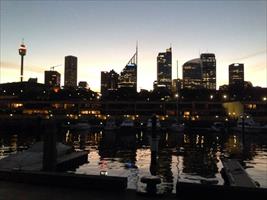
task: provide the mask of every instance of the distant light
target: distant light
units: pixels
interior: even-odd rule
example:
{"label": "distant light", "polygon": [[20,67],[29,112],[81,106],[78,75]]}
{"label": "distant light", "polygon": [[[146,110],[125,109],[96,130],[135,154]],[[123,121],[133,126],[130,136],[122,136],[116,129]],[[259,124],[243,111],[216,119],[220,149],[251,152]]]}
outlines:
{"label": "distant light", "polygon": [[14,114],[10,114],[10,117],[14,116],[12,115]]}
{"label": "distant light", "polygon": [[175,97],[178,98],[180,96],[177,94],[175,94]]}
{"label": "distant light", "polygon": [[24,90],[20,90],[21,94],[23,91]]}
{"label": "distant light", "polygon": [[263,97],[263,101],[267,101],[267,97]]}
{"label": "distant light", "polygon": [[44,95],[46,92],[47,91],[43,91]]}
{"label": "distant light", "polygon": [[212,95],[210,95],[210,99],[213,99],[214,96]]}
{"label": "distant light", "polygon": [[100,175],[103,176],[107,176],[108,174],[108,172],[106,171],[100,171]]}
{"label": "distant light", "polygon": [[226,99],[227,97],[227,95],[223,95],[223,98]]}
{"label": "distant light", "polygon": [[216,114],[215,118],[219,118],[218,114],[217,116]]}

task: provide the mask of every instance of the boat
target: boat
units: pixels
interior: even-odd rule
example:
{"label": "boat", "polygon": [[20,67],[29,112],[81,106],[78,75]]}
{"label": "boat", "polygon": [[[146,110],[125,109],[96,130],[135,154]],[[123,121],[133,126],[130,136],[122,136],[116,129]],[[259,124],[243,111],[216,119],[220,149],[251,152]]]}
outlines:
{"label": "boat", "polygon": [[125,119],[125,121],[124,119],[120,126],[120,131],[133,132],[135,129],[135,125],[133,120],[129,119]]}
{"label": "boat", "polygon": [[[152,119],[150,119],[152,118],[148,119],[146,127],[147,132],[148,131],[152,131]],[[162,130],[161,129],[161,125],[159,120],[157,118],[156,125],[156,131]]]}
{"label": "boat", "polygon": [[70,130],[76,130],[80,131],[89,130],[91,129],[90,123],[89,125],[87,122],[80,122],[73,124],[72,125],[69,121],[68,123],[61,126],[64,128],[66,128]]}
{"label": "boat", "polygon": [[224,132],[226,129],[225,123],[221,122],[214,122],[212,126],[211,127],[211,131],[218,132]]}
{"label": "boat", "polygon": [[237,126],[232,129],[236,131],[242,132],[244,126],[244,131],[247,133],[259,133],[266,132],[267,130],[267,125],[263,125],[263,126],[256,122],[254,120],[252,116],[246,115],[244,118],[240,117],[237,122]]}
{"label": "boat", "polygon": [[107,119],[104,129],[106,131],[113,131],[118,129],[118,125],[117,127],[115,119],[109,119],[108,121]]}
{"label": "boat", "polygon": [[173,132],[183,132],[185,128],[183,123],[179,123],[178,121],[173,121],[169,127],[168,128],[167,127],[168,131]]}

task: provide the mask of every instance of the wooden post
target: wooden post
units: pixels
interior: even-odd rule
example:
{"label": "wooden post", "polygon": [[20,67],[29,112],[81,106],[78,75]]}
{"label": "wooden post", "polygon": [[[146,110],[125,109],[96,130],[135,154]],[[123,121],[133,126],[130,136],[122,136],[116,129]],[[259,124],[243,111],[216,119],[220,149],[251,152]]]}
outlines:
{"label": "wooden post", "polygon": [[43,171],[54,171],[56,170],[57,156],[56,139],[57,131],[57,127],[55,122],[48,120],[46,121],[45,121],[43,125],[44,131],[43,153]]}

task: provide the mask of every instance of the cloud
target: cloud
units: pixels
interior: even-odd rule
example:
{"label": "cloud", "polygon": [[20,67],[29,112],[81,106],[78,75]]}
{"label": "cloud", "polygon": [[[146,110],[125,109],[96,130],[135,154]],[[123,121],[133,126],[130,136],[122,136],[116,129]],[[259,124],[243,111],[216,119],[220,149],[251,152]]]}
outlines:
{"label": "cloud", "polygon": [[[6,69],[9,70],[7,69],[16,70],[20,70],[20,64],[12,62],[6,61],[1,61],[0,64],[1,71],[2,69]],[[39,66],[25,65],[24,63],[24,70],[25,70],[38,73],[43,73],[44,71],[44,69],[43,69]]]}
{"label": "cloud", "polygon": [[232,60],[240,60],[238,61],[248,59],[254,57],[264,54],[266,55],[266,49],[263,50],[249,54],[239,58],[231,59]]}

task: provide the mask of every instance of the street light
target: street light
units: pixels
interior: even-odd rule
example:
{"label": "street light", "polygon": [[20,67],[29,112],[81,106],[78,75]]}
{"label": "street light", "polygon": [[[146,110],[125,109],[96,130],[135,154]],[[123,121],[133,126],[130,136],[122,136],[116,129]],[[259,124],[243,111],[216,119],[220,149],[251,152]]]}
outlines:
{"label": "street light", "polygon": [[214,97],[213,95],[210,95],[210,96],[211,101]]}
{"label": "street light", "polygon": [[263,101],[267,101],[267,97],[263,97],[262,99]]}

